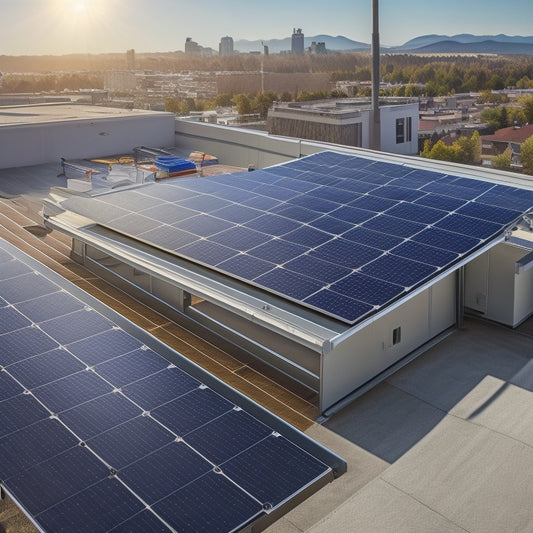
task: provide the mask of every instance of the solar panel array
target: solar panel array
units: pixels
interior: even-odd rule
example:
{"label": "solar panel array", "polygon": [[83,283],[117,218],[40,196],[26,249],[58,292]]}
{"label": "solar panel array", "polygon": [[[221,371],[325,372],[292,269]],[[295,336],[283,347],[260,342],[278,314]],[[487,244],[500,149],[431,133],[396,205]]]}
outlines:
{"label": "solar panel array", "polygon": [[306,488],[330,475],[332,469],[256,418],[159,355],[104,316],[48,278],[42,270],[36,271],[0,240],[0,482],[43,531],[93,532],[234,531],[276,508]]}
{"label": "solar panel array", "polygon": [[203,178],[184,178],[93,198],[70,198],[63,203],[64,207],[87,216],[100,224],[177,255],[229,275],[350,324],[360,321],[431,278],[503,232],[505,228],[533,206],[533,192],[457,176],[332,152],[322,152],[298,160],[262,170]]}

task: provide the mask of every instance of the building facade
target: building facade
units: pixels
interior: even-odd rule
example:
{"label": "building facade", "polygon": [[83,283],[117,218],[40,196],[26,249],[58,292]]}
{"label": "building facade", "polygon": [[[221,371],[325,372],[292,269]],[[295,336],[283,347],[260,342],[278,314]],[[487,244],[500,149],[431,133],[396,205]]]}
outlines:
{"label": "building facade", "polygon": [[293,30],[291,41],[291,54],[304,55],[304,35],[302,29],[298,28]]}
{"label": "building facade", "polygon": [[222,56],[229,56],[233,55],[234,51],[234,43],[233,38],[229,36],[226,36],[221,38],[221,40],[219,44],[219,55]]}

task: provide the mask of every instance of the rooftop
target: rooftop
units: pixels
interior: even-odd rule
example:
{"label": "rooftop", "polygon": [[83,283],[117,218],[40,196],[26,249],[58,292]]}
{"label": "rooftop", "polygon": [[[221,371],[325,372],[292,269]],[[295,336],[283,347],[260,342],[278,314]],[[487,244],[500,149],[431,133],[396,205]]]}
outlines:
{"label": "rooftop", "polygon": [[[195,336],[91,274],[69,258],[69,240],[57,231],[39,233],[41,200],[54,193],[53,188],[66,185],[66,178],[57,176],[58,164],[48,164],[0,171],[0,236],[55,270],[206,368],[215,375],[300,429],[307,435],[346,459],[348,472],[322,489],[268,528],[271,533],[342,531],[463,531],[478,532],[525,531],[533,529],[533,480],[529,472],[533,459],[533,319],[514,330],[471,318],[441,342],[330,418],[317,421],[314,404],[272,380],[266,371],[246,364]],[[17,519],[7,501],[0,502],[0,524],[8,529]]]}

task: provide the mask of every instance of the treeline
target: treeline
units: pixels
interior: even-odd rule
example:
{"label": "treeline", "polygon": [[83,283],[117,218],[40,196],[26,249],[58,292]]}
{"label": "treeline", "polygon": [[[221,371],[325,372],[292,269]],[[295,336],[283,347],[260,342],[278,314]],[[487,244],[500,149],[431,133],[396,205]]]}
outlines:
{"label": "treeline", "polygon": [[[395,96],[438,96],[468,92],[495,91],[508,87],[533,88],[533,63],[530,56],[464,56],[446,57],[386,54],[381,57],[381,81],[396,86],[388,92]],[[181,51],[162,54],[137,54],[136,59],[136,69],[163,72],[203,71],[210,72],[230,71],[288,73],[329,73],[331,82],[344,81],[367,82],[371,80],[371,55],[363,53],[333,53],[318,55],[282,55],[262,56],[250,54],[237,54],[232,56],[205,58],[186,55]],[[121,70],[125,68],[125,57],[118,54],[104,54],[92,56],[70,56],[33,58],[23,57],[18,59],[23,68],[15,69],[14,57],[0,56],[0,72],[18,71],[22,74],[29,65],[35,66],[34,72],[48,70],[45,74],[18,76],[6,73],[0,92],[18,92],[56,90],[83,88],[101,88],[104,70]],[[74,86],[75,76],[85,77],[86,85]],[[65,71],[74,71],[76,63],[82,65],[81,74],[64,74]],[[355,95],[367,95],[370,88],[362,86]],[[53,67],[65,67],[64,63],[69,66],[60,73],[53,73]]]}

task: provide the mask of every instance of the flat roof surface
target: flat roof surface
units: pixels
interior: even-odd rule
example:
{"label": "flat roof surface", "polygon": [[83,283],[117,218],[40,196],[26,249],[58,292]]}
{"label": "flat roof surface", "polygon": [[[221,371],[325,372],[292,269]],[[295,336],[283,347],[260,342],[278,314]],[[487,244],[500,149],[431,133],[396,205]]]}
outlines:
{"label": "flat roof surface", "polygon": [[172,113],[148,111],[142,110],[132,110],[85,105],[52,103],[54,104],[28,105],[0,106],[0,127],[19,125],[29,125],[41,123],[88,120],[92,119],[119,118],[123,118],[137,116],[144,116],[158,114],[172,115]]}

